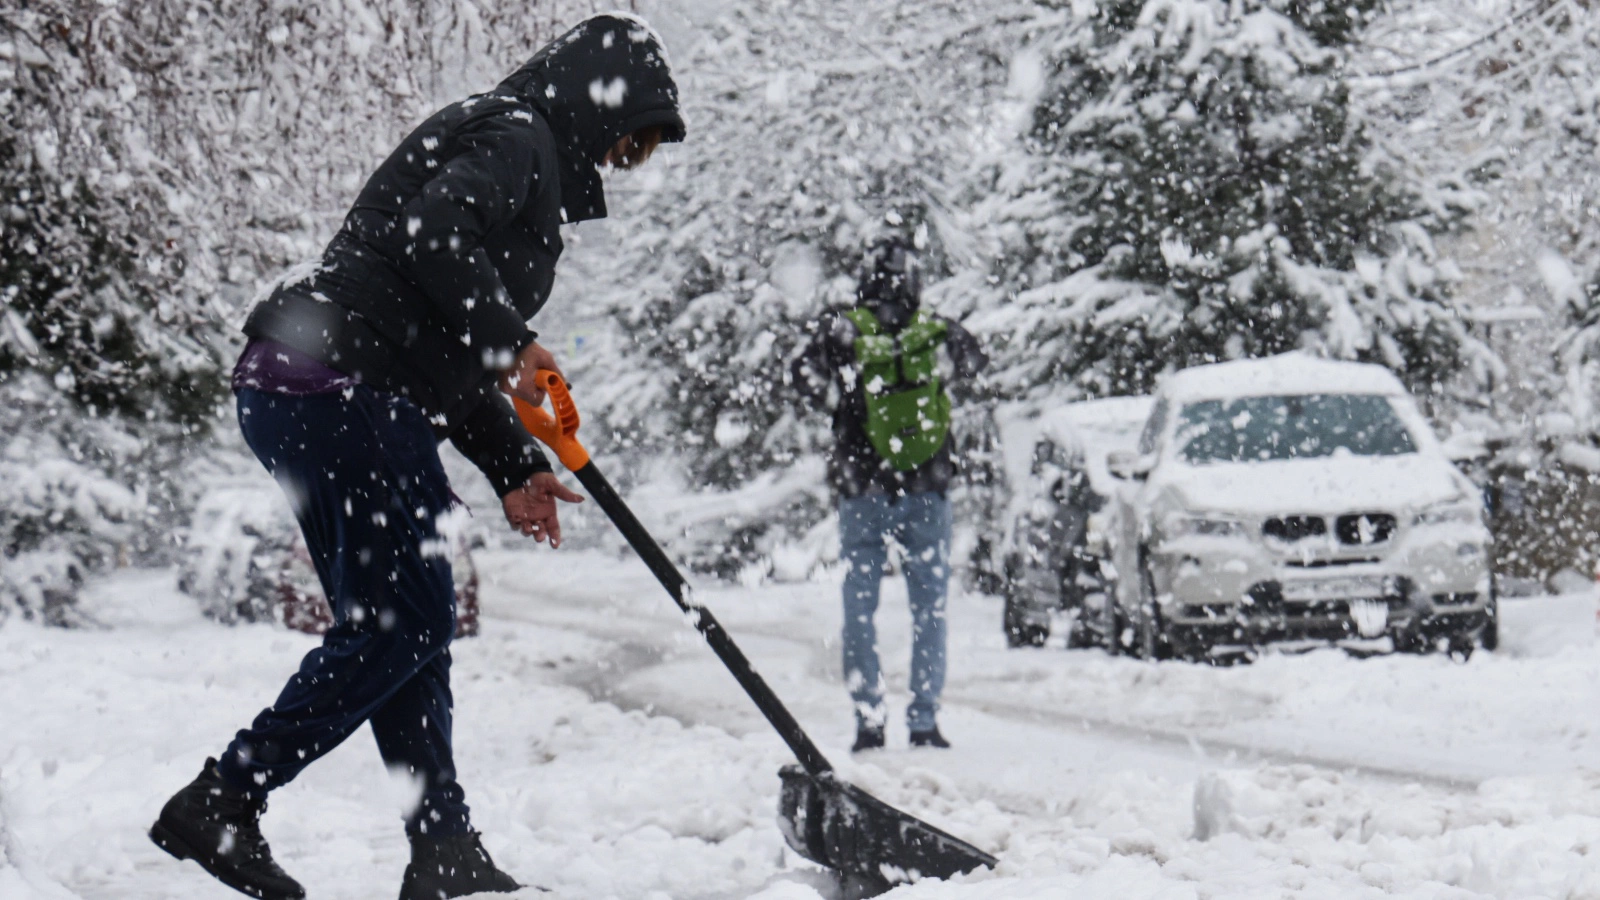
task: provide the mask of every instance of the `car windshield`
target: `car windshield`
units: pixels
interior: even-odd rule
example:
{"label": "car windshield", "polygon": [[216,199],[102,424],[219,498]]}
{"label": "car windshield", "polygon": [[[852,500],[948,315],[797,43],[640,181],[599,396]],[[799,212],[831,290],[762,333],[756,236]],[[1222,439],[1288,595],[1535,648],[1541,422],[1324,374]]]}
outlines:
{"label": "car windshield", "polygon": [[1335,394],[1264,396],[1194,402],[1182,408],[1175,441],[1181,457],[1189,463],[1244,462],[1328,457],[1342,450],[1356,456],[1391,456],[1416,452],[1415,442],[1387,397],[1379,395]]}

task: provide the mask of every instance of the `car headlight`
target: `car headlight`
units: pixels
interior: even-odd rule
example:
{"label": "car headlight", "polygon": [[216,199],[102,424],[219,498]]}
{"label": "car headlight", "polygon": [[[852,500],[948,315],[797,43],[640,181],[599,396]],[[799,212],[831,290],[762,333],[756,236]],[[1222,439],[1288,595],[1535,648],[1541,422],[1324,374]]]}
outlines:
{"label": "car headlight", "polygon": [[1419,526],[1445,525],[1450,524],[1477,525],[1482,523],[1483,511],[1477,504],[1454,501],[1427,508],[1418,513],[1413,524]]}
{"label": "car headlight", "polygon": [[1168,537],[1177,538],[1193,536],[1216,537],[1247,537],[1250,531],[1245,522],[1237,519],[1217,516],[1177,515],[1166,520],[1164,530]]}

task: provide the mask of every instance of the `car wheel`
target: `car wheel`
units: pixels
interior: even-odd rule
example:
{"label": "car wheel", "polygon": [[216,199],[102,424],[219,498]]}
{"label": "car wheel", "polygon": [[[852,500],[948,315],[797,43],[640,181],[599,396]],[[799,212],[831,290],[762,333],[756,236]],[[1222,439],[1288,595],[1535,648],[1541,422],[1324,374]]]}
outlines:
{"label": "car wheel", "polygon": [[1059,606],[1063,610],[1084,609],[1087,592],[1080,581],[1084,574],[1086,567],[1084,562],[1076,551],[1071,551],[1063,562],[1059,580],[1061,590]]}
{"label": "car wheel", "polygon": [[1044,646],[1048,639],[1050,630],[1048,625],[1028,621],[1022,605],[1010,590],[1007,590],[1004,602],[1004,630],[1008,647],[1013,648]]}
{"label": "car wheel", "polygon": [[1486,609],[1487,613],[1487,622],[1481,631],[1478,640],[1479,644],[1484,650],[1493,652],[1498,649],[1499,635],[1498,590],[1491,574],[1489,598]]}
{"label": "car wheel", "polygon": [[1065,639],[1067,649],[1088,649],[1096,644],[1094,631],[1085,620],[1086,609],[1080,608],[1072,618]]}
{"label": "car wheel", "polygon": [[1108,590],[1103,608],[1101,626],[1103,630],[1104,645],[1108,653],[1113,656],[1122,655],[1128,651],[1124,636],[1128,629],[1128,621],[1123,612],[1121,597],[1122,584]]}
{"label": "car wheel", "polygon": [[1141,613],[1137,638],[1139,657],[1149,661],[1169,659],[1173,656],[1172,643],[1163,623],[1157,598],[1154,580],[1147,561],[1141,553],[1140,573],[1141,579],[1140,609]]}
{"label": "car wheel", "polygon": [[1402,653],[1420,655],[1428,653],[1433,649],[1432,642],[1416,631],[1404,631],[1391,634],[1395,652]]}
{"label": "car wheel", "polygon": [[1211,665],[1215,666],[1216,662],[1211,655],[1212,646],[1202,638],[1193,638],[1179,642],[1171,639],[1170,632],[1168,639],[1171,646],[1171,657],[1193,663]]}

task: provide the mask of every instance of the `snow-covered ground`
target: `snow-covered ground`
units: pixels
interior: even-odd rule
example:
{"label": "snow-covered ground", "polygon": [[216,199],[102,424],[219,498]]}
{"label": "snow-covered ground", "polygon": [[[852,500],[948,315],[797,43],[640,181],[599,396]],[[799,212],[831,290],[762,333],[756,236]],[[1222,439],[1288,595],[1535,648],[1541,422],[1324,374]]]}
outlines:
{"label": "snow-covered ground", "polygon": [[[1219,668],[1113,659],[1097,651],[1004,650],[995,599],[963,594],[952,598],[952,668],[943,723],[955,750],[907,751],[902,730],[886,752],[849,758],[850,723],[836,668],[837,587],[825,582],[707,589],[701,594],[838,766],[870,791],[999,855],[999,870],[899,888],[894,898],[956,898],[1600,897],[1600,661],[1593,594],[1506,602],[1503,650],[1460,664],[1441,658],[1351,656],[1339,651],[1270,654],[1254,664]],[[778,769],[789,755],[639,564],[594,552],[485,552],[485,633],[454,650],[459,770],[487,845],[507,871],[570,898],[817,900],[833,896],[827,878],[785,848],[774,825]],[[143,834],[161,804],[271,696],[314,639],[267,626],[224,628],[203,620],[163,572],[125,574],[95,587],[89,608],[109,629],[65,631],[8,623],[0,642],[0,898],[229,898],[237,895],[157,850]],[[387,776],[363,733],[274,796],[264,827],[280,860],[318,899],[392,898],[407,857],[397,815],[407,790]],[[908,628],[902,588],[888,581],[880,620],[890,684],[904,684]]]}

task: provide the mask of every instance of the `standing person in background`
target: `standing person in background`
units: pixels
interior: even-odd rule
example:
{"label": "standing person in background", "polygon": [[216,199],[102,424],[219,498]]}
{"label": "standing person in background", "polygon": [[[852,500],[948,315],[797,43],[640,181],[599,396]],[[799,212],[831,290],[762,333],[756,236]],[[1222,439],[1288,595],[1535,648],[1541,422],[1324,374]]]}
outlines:
{"label": "standing person in background", "polygon": [[943,379],[971,380],[989,360],[974,337],[955,321],[921,310],[920,264],[913,244],[889,237],[868,248],[859,277],[854,308],[825,312],[790,369],[793,384],[808,401],[825,408],[832,387],[837,389],[830,480],[838,495],[842,554],[847,564],[843,588],[843,671],[854,704],[857,732],[852,753],[884,747],[887,718],[874,619],[890,540],[900,545],[913,625],[910,689],[914,698],[906,714],[912,746],[948,748],[935,720],[946,672],[946,599],[949,576],[952,520],[948,491],[953,472],[949,438],[950,402]]}
{"label": "standing person in background", "polygon": [[561,535],[555,502],[583,499],[562,486],[502,392],[541,404],[533,373],[557,365],[527,325],[549,296],[562,243],[560,225],[605,215],[600,166],[630,168],[645,161],[660,142],[684,138],[675,85],[658,39],[644,22],[621,14],[592,17],[546,47],[492,91],[448,106],[419,125],[373,173],[315,271],[282,284],[250,314],[244,330],[250,339],[233,373],[239,418],[248,445],[287,492],[336,619],[320,647],[306,656],[277,699],[163,807],[149,835],[179,860],[192,858],[226,885],[263,900],[298,900],[306,891],[275,863],[259,824],[269,795],[369,722],[384,764],[418,780],[422,796],[404,821],[412,853],[401,883],[400,900],[429,900],[519,889],[516,881],[495,866],[473,830],[453,759],[449,645],[456,625],[449,557],[440,553],[439,519],[455,502],[436,447],[446,437],[490,478],[513,529],[558,547]]}

